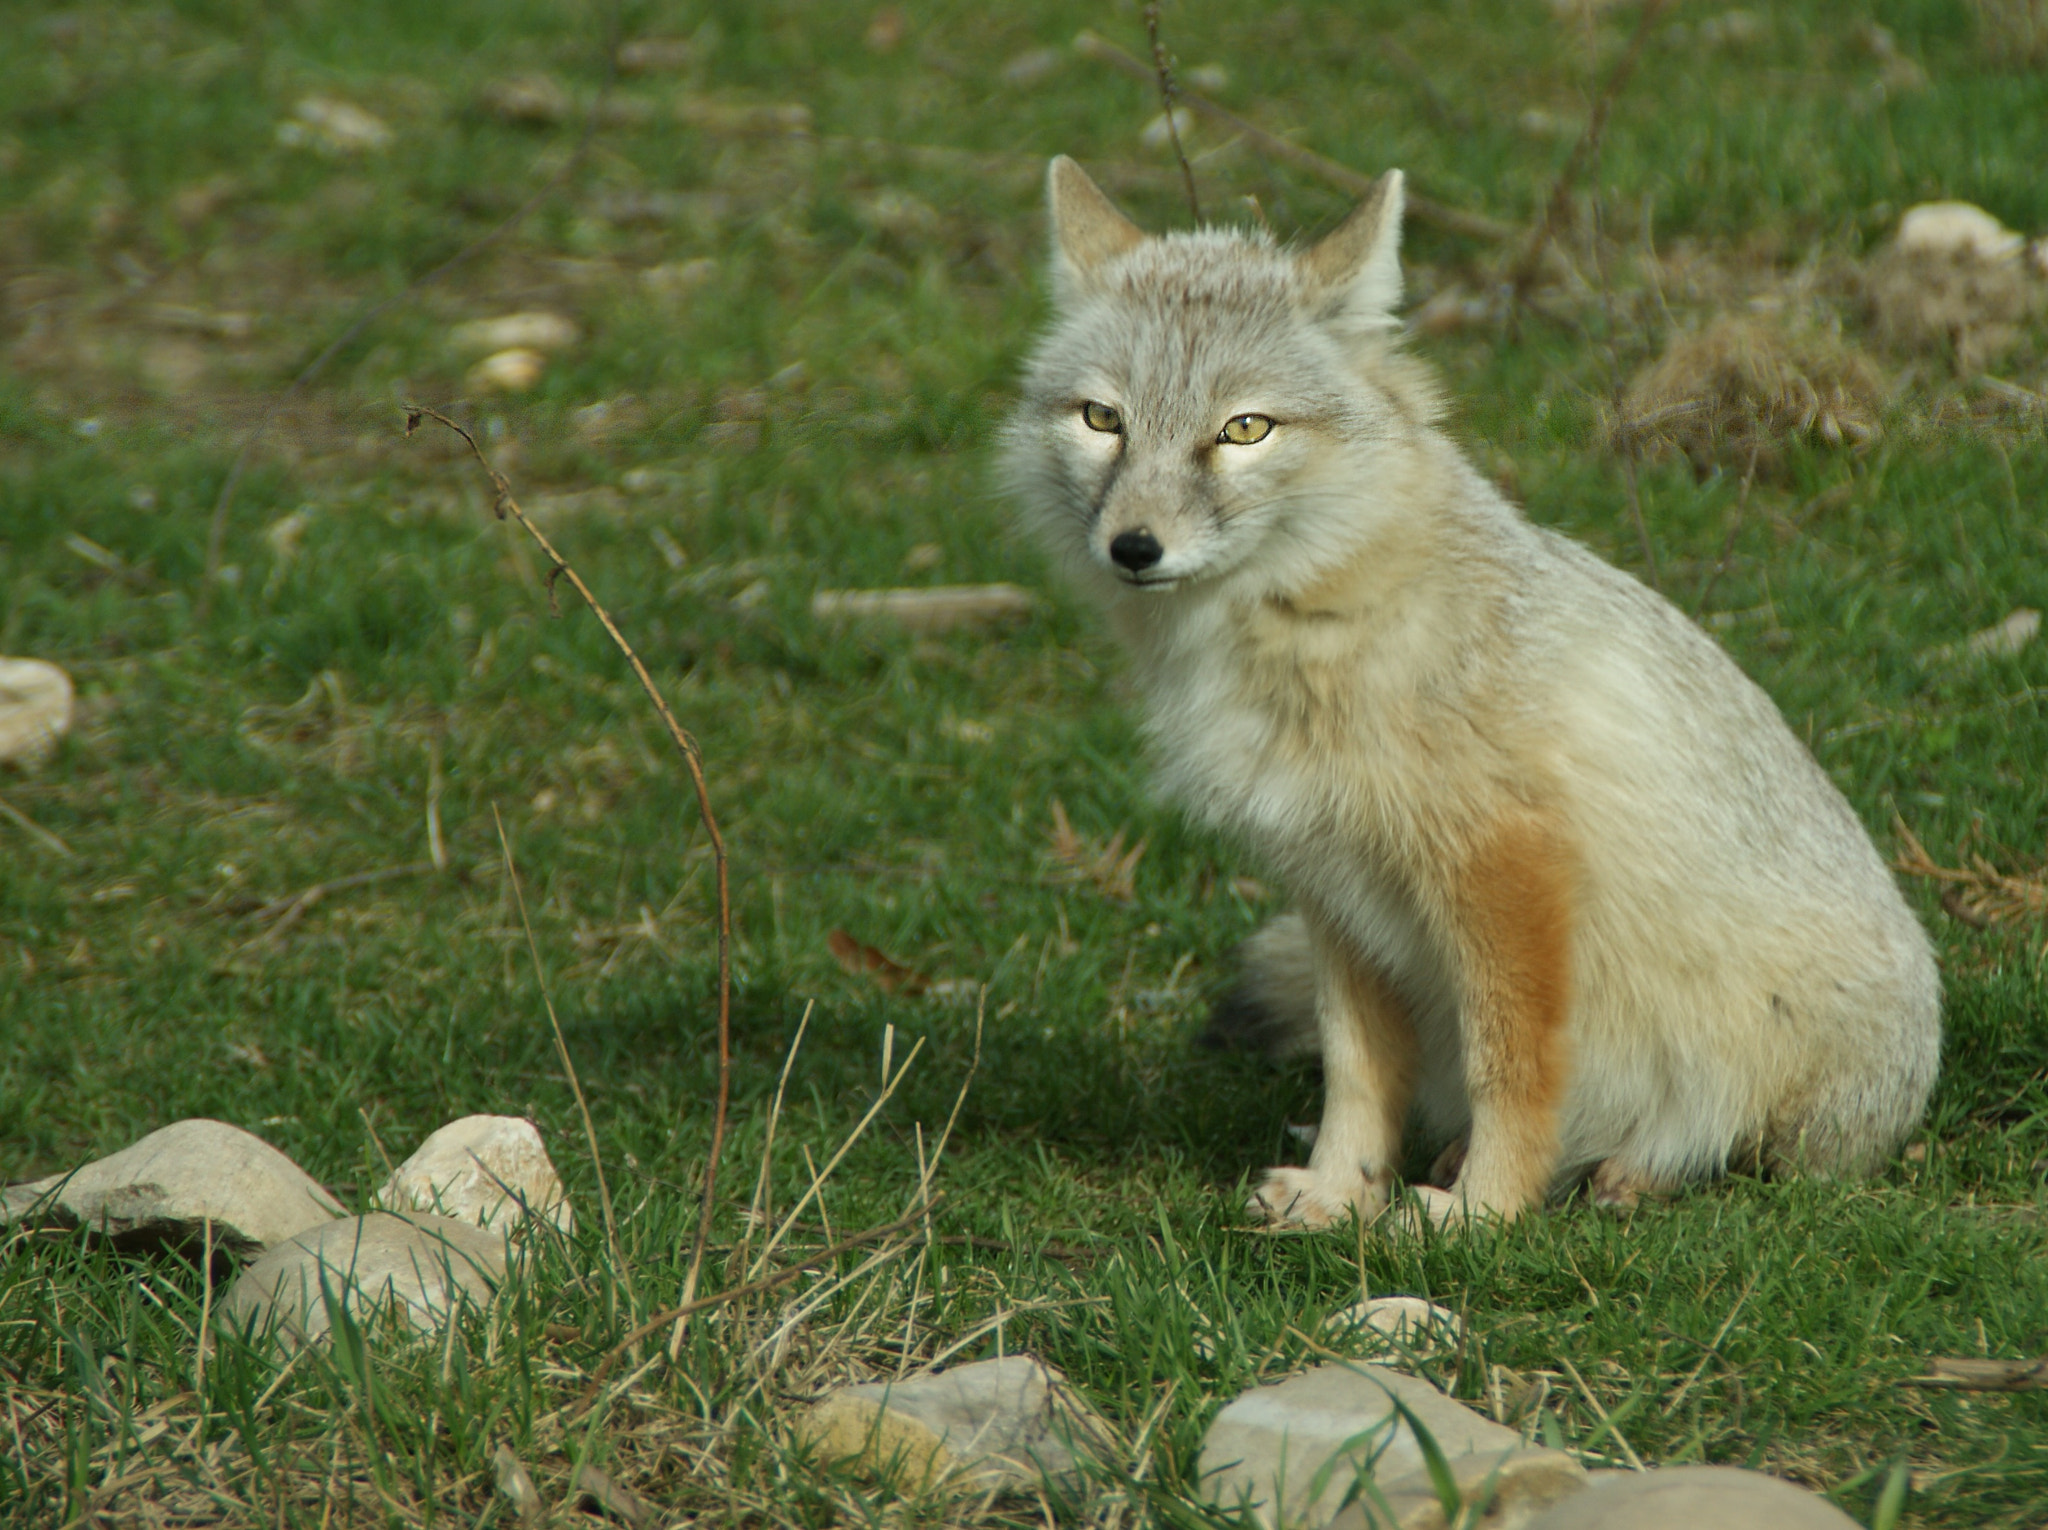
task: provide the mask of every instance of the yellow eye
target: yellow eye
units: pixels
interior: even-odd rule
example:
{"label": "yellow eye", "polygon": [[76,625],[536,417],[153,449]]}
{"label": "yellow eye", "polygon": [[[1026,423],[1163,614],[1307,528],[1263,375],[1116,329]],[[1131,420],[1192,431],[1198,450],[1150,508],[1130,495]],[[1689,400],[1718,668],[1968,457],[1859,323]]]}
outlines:
{"label": "yellow eye", "polygon": [[1081,412],[1084,422],[1090,429],[1105,433],[1122,433],[1123,424],[1120,414],[1116,409],[1098,402],[1091,401],[1083,403]]}
{"label": "yellow eye", "polygon": [[1264,439],[1272,430],[1274,422],[1267,416],[1249,413],[1234,417],[1227,421],[1218,438],[1218,444],[1254,444]]}

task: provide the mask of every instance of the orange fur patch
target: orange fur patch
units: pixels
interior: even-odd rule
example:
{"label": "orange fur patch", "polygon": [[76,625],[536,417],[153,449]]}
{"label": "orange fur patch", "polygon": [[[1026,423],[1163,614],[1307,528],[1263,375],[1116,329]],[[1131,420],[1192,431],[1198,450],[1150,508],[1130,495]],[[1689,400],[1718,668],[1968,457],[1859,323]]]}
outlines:
{"label": "orange fur patch", "polygon": [[1463,972],[1462,1018],[1473,1119],[1473,1143],[1460,1187],[1508,1212],[1541,1196],[1552,1175],[1557,1148],[1555,1115],[1568,1081],[1565,1035],[1571,992],[1570,958],[1575,876],[1574,860],[1562,835],[1538,818],[1504,820],[1477,842],[1454,873],[1449,914]]}

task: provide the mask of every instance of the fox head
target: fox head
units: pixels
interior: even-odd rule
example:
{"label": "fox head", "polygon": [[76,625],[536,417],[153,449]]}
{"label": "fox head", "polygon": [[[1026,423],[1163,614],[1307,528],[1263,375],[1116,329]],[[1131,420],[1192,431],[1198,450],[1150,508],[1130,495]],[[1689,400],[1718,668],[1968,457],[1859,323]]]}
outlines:
{"label": "fox head", "polygon": [[1247,579],[1278,593],[1363,545],[1370,534],[1375,483],[1384,483],[1435,413],[1433,392],[1414,363],[1397,356],[1402,176],[1389,171],[1345,222],[1312,247],[1289,251],[1264,234],[1214,228],[1150,238],[1117,209],[1071,158],[1059,157],[1048,172],[1055,318],[1027,364],[1022,401],[1007,430],[1007,479],[1055,555],[1090,583],[1112,579],[1135,591],[1166,592]]}

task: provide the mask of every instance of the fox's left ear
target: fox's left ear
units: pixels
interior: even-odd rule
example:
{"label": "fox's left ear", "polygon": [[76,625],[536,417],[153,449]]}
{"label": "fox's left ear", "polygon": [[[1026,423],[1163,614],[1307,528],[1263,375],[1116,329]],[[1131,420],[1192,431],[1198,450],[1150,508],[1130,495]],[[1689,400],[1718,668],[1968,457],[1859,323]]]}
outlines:
{"label": "fox's left ear", "polygon": [[1321,316],[1344,332],[1362,334],[1391,328],[1397,323],[1393,312],[1403,295],[1399,252],[1405,181],[1399,169],[1384,174],[1364,200],[1338,227],[1303,254],[1300,263],[1317,298]]}

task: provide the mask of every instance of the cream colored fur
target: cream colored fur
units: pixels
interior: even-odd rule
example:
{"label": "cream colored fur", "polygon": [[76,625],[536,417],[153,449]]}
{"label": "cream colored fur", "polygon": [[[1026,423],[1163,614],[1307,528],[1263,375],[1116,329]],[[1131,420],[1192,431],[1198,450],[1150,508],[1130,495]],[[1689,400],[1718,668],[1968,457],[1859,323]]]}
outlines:
{"label": "cream colored fur", "polygon": [[[1271,1171],[1252,1200],[1255,1215],[1314,1224],[1384,1205],[1404,1123],[1470,1143],[1454,1194],[1435,1193],[1430,1210],[1510,1216],[1590,1170],[1614,1198],[1718,1173],[1735,1157],[1832,1174],[1871,1171],[1918,1121],[1938,1066],[1939,983],[1927,940],[1853,812],[1759,688],[1668,601],[1506,504],[1438,429],[1431,378],[1397,348],[1399,173],[1324,242],[1294,253],[1259,235],[1213,230],[1149,239],[1122,217],[1070,160],[1051,167],[1056,315],[1033,357],[1006,444],[1006,475],[1045,546],[1105,612],[1131,658],[1164,791],[1264,860],[1298,905],[1256,949],[1276,1002],[1315,1002],[1328,1098],[1309,1166]],[[1271,422],[1256,442],[1229,439],[1228,421]],[[1157,562],[1132,568],[1131,537],[1151,537]]]}

